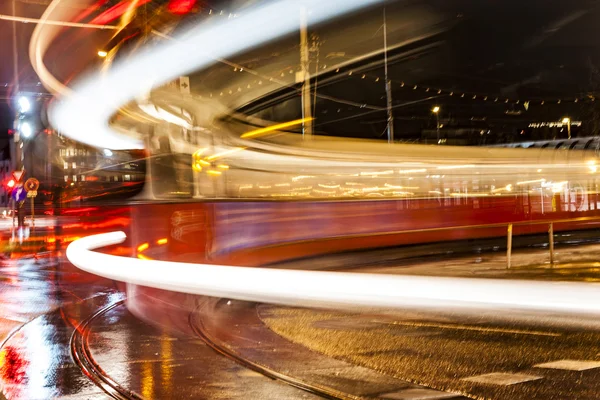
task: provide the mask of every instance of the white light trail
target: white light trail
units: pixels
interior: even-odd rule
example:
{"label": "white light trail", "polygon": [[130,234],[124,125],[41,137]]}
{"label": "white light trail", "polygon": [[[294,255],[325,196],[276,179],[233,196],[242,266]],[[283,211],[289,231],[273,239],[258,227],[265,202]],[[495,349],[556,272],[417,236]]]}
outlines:
{"label": "white light trail", "polygon": [[119,27],[110,25],[89,24],[83,23],[76,23],[65,21],[60,21],[43,19],[22,17],[0,14],[0,20],[6,20],[19,22],[26,23],[32,23],[58,26],[69,27],[86,28],[91,29],[114,30],[120,29]]}
{"label": "white light trail", "polygon": [[300,306],[327,307],[374,307],[397,308],[422,307],[451,311],[458,309],[482,310],[489,309],[544,311],[568,313],[600,314],[600,285],[595,283],[541,282],[509,280],[408,276],[377,274],[268,269],[146,260],[142,260],[93,252],[89,250],[123,242],[127,238],[124,232],[112,232],[79,239],[70,244],[66,253],[69,260],[79,268],[91,273],[122,282],[179,292],[251,301]]}
{"label": "white light trail", "polygon": [[[213,64],[216,59],[226,58],[288,34],[299,29],[300,8],[305,6],[309,13],[310,23],[315,24],[358,9],[381,2],[382,0],[280,0],[248,9],[238,18],[208,25],[199,25],[172,41],[163,42],[154,48],[141,51],[135,58],[115,64],[111,70],[90,76],[74,86],[74,93],[52,107],[49,114],[51,123],[68,137],[92,146],[115,149],[143,148],[142,139],[115,134],[108,125],[109,119],[118,108],[140,95],[146,88],[160,86],[179,76],[185,75]],[[41,52],[32,40],[31,58],[38,67],[43,67]]]}

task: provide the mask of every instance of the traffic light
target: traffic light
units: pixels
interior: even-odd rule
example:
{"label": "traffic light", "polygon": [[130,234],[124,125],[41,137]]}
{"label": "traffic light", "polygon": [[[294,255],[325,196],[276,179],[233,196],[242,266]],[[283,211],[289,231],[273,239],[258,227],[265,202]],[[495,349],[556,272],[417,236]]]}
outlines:
{"label": "traffic light", "polygon": [[25,93],[21,93],[16,97],[17,118],[15,122],[13,133],[16,141],[31,138],[39,129],[41,125],[39,114],[39,105],[34,103],[33,96]]}
{"label": "traffic light", "polygon": [[171,13],[177,15],[184,15],[190,13],[194,8],[198,0],[170,0],[169,5],[168,3],[167,10]]}
{"label": "traffic light", "polygon": [[16,183],[14,179],[10,179],[6,184],[7,187],[11,189],[14,188],[14,187]]}

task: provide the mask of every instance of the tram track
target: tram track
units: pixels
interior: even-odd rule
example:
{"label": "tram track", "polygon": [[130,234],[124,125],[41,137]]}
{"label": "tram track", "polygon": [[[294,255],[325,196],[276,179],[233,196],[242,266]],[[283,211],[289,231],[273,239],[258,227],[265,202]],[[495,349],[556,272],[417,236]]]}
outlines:
{"label": "tram track", "polygon": [[91,331],[89,327],[92,322],[115,308],[124,304],[126,300],[119,300],[100,309],[82,321],[74,330],[70,340],[70,347],[73,360],[86,376],[90,379],[108,395],[113,399],[124,400],[143,400],[143,397],[132,391],[120,385],[106,373],[94,359],[89,346],[89,338]]}
{"label": "tram track", "polygon": [[189,323],[191,328],[198,337],[207,345],[217,353],[237,363],[246,368],[273,380],[276,380],[296,388],[326,399],[337,400],[356,400],[363,398],[345,393],[320,385],[313,384],[286,374],[277,371],[243,357],[225,345],[219,343],[209,335],[205,329],[201,319],[197,316],[200,306],[197,310],[189,315]]}
{"label": "tram track", "polygon": [[[90,349],[90,335],[92,331],[90,325],[96,320],[112,310],[125,304],[124,299],[103,307],[83,320],[75,329],[71,335],[70,344],[71,355],[74,362],[90,380],[112,398],[119,400],[145,400],[142,396],[122,386],[107,374],[94,358]],[[278,381],[298,389],[326,399],[335,400],[357,400],[362,398],[329,388],[307,382],[287,374],[281,373],[243,357],[212,338],[205,330],[202,322],[197,316],[197,312],[191,312],[188,318],[188,322],[195,335],[217,354],[231,360],[248,369],[275,381]]]}

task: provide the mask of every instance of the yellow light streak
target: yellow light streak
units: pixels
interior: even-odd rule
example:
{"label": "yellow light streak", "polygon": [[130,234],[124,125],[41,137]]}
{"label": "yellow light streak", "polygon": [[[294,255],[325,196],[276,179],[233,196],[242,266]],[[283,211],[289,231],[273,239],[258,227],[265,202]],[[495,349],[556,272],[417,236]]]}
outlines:
{"label": "yellow light streak", "polygon": [[360,175],[363,176],[373,176],[386,175],[393,174],[393,170],[385,170],[387,171],[373,172],[360,172]]}
{"label": "yellow light streak", "polygon": [[286,128],[293,126],[302,124],[302,123],[311,121],[315,118],[303,118],[299,119],[262,128],[247,132],[241,135],[242,139],[252,138]]}
{"label": "yellow light streak", "polygon": [[213,170],[208,170],[207,173],[208,174],[215,176],[218,176],[222,174],[222,172],[221,171]]}
{"label": "yellow light streak", "polygon": [[221,165],[216,166],[221,169],[228,170],[230,167],[229,166],[224,164],[219,164]]}
{"label": "yellow light streak", "polygon": [[340,185],[332,185],[318,184],[318,186],[323,188],[330,189],[336,189],[340,187]]}
{"label": "yellow light streak", "polygon": [[236,148],[224,151],[220,153],[215,154],[206,158],[206,160],[207,160],[211,161],[224,156],[232,154],[237,152],[242,151],[246,149],[246,147],[238,147]]}
{"label": "yellow light streak", "polygon": [[452,166],[441,166],[436,169],[441,170],[446,170],[457,169],[472,168],[476,166],[474,165],[454,165]]}
{"label": "yellow light streak", "polygon": [[144,243],[142,244],[137,247],[137,251],[140,252],[142,252],[149,248],[149,243]]}
{"label": "yellow light streak", "polygon": [[208,148],[202,148],[197,150],[193,153],[194,158],[195,156],[196,158],[201,156],[207,149]]}
{"label": "yellow light streak", "polygon": [[168,243],[168,238],[160,238],[162,239],[158,239],[156,243],[159,245],[163,245]]}
{"label": "yellow light streak", "polygon": [[517,182],[516,184],[518,185],[522,185],[534,183],[542,183],[546,181],[546,180],[542,178],[542,179],[533,180]]}

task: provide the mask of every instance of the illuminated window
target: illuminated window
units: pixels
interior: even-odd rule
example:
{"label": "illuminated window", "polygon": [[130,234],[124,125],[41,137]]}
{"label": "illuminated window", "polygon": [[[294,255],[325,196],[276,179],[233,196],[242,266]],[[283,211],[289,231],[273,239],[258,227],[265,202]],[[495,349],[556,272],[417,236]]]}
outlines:
{"label": "illuminated window", "polygon": [[82,182],[86,180],[84,175],[81,175],[81,180]]}
{"label": "illuminated window", "polygon": [[76,168],[76,162],[72,162],[72,168]]}
{"label": "illuminated window", "polygon": [[118,180],[118,176],[114,176],[114,181],[117,182]]}
{"label": "illuminated window", "polygon": [[65,161],[64,164],[64,169],[68,169],[69,165],[68,162]]}
{"label": "illuminated window", "polygon": [[73,175],[73,182],[77,182],[77,176],[75,175]]}
{"label": "illuminated window", "polygon": [[124,181],[129,181],[131,180],[131,176],[127,174],[125,175],[124,176]]}
{"label": "illuminated window", "polygon": [[65,182],[69,182],[68,181],[69,176],[67,175],[65,175],[64,178]]}

